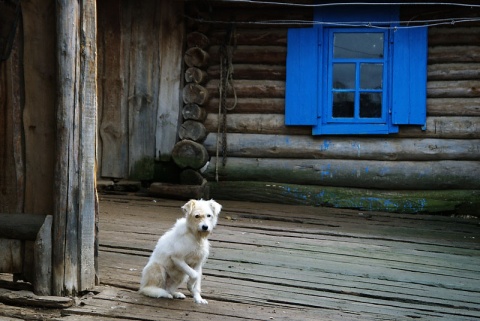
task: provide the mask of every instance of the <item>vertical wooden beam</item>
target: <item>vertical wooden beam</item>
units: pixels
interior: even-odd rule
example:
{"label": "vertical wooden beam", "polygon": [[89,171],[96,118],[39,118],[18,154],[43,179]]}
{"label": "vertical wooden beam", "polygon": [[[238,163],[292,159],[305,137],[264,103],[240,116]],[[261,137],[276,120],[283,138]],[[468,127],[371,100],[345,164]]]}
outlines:
{"label": "vertical wooden beam", "polygon": [[177,140],[178,129],[180,122],[181,100],[181,90],[183,77],[182,73],[183,59],[183,47],[185,34],[183,14],[184,6],[183,1],[160,1],[161,11],[159,42],[160,44],[159,58],[160,72],[160,88],[158,98],[158,104],[156,128],[155,134],[156,142],[156,154],[155,156],[157,160],[169,160],[174,146]]}
{"label": "vertical wooden beam", "polygon": [[40,295],[51,295],[52,266],[52,223],[53,219],[51,215],[47,215],[44,222],[37,235],[34,245],[34,269],[33,286],[35,294]]}
{"label": "vertical wooden beam", "polygon": [[81,63],[80,74],[80,139],[79,164],[80,169],[79,176],[79,217],[78,222],[79,240],[79,287],[81,291],[91,289],[95,284],[96,279],[94,246],[95,242],[96,187],[95,177],[96,138],[97,116],[97,70],[96,13],[96,0],[82,0],[81,5],[80,44]]}
{"label": "vertical wooden beam", "polygon": [[96,131],[97,95],[96,76],[96,0],[81,0],[80,2],[64,0],[57,0],[57,74],[58,88],[57,111],[57,142],[55,172],[55,203],[53,225],[53,271],[52,294],[57,295],[75,295],[81,291],[91,289],[95,284],[95,225],[96,203],[95,175]]}
{"label": "vertical wooden beam", "polygon": [[72,229],[72,224],[77,220],[74,205],[76,200],[73,196],[73,191],[78,192],[78,187],[75,176],[73,175],[75,162],[74,157],[75,115],[78,104],[78,85],[76,76],[78,61],[77,53],[78,49],[77,42],[79,9],[77,1],[57,0],[56,5],[57,28],[56,26],[57,42],[57,83],[58,87],[56,125],[56,154],[55,165],[53,237],[53,270],[52,294],[60,296],[74,294],[77,290],[76,273],[72,273],[76,255],[76,247],[73,241],[77,239],[76,229]]}

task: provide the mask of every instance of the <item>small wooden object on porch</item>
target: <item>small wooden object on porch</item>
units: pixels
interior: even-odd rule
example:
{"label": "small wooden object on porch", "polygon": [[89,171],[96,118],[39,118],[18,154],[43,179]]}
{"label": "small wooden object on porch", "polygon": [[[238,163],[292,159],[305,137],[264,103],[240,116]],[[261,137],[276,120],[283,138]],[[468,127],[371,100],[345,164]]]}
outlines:
{"label": "small wooden object on porch", "polygon": [[[52,215],[20,214],[0,214],[0,252],[4,253],[5,257],[0,263],[0,272],[12,273],[16,276],[32,283],[34,293],[38,295],[51,295],[52,263]],[[22,251],[25,247],[23,244],[28,241],[34,241],[33,246],[33,252],[26,250]],[[29,262],[33,262],[33,269],[26,266]]]}

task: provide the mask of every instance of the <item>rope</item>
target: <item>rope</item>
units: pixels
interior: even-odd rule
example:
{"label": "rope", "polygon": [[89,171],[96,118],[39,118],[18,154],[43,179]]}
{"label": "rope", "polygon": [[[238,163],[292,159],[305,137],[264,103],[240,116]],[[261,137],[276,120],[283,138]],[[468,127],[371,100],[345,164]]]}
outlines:
{"label": "rope", "polygon": [[[217,183],[219,181],[218,168],[219,150],[222,149],[222,164],[225,168],[227,157],[227,112],[233,110],[237,104],[237,96],[233,81],[233,76],[234,70],[232,61],[235,39],[234,32],[234,26],[231,25],[227,32],[224,44],[220,46],[219,50],[220,56],[220,70],[219,93],[218,124],[217,130],[216,161],[215,175]],[[232,105],[228,106],[226,100],[229,92],[232,92],[234,100]]]}

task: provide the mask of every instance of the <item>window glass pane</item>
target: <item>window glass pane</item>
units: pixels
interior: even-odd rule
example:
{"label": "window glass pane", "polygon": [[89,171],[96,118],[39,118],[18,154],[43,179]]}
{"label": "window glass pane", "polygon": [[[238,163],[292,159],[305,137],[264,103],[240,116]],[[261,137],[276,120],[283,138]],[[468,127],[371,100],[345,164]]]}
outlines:
{"label": "window glass pane", "polygon": [[337,118],[354,118],[354,93],[348,92],[333,92],[333,98],[332,117]]}
{"label": "window glass pane", "polygon": [[355,64],[333,64],[333,89],[350,89],[355,88]]}
{"label": "window glass pane", "polygon": [[361,64],[360,69],[360,87],[363,89],[383,89],[383,64]]}
{"label": "window glass pane", "polygon": [[378,118],[382,117],[382,93],[360,93],[360,118]]}
{"label": "window glass pane", "polygon": [[384,55],[384,50],[383,46],[384,40],[384,33],[334,33],[334,39],[333,58],[360,58],[383,59]]}

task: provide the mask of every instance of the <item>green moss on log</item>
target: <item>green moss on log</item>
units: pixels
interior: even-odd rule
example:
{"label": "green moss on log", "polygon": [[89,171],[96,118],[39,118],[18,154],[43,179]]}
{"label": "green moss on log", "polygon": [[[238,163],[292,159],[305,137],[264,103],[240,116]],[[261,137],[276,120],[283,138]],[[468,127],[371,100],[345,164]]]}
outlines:
{"label": "green moss on log", "polygon": [[145,157],[134,163],[131,170],[130,179],[134,180],[138,180],[145,181],[152,180],[154,176],[154,166],[155,162],[153,157]]}
{"label": "green moss on log", "polygon": [[304,185],[246,181],[228,182],[209,182],[211,197],[218,199],[265,202],[317,206],[326,206],[340,208],[347,208],[370,211],[379,211],[401,213],[453,213],[475,215],[480,215],[480,190],[387,190],[381,190]]}

